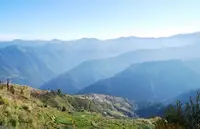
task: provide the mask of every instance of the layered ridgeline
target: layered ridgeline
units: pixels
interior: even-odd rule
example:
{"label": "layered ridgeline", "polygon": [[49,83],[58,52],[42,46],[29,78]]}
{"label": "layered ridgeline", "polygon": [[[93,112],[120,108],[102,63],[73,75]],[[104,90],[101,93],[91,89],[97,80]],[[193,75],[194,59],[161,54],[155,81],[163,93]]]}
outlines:
{"label": "layered ridgeline", "polygon": [[168,61],[146,62],[147,63],[136,64],[132,65],[123,71],[110,78],[99,81],[80,91],[79,93],[95,93],[106,94],[116,96],[126,97],[138,101],[163,101],[174,97],[181,93],[189,90],[198,88],[200,85],[200,77],[199,73],[195,71],[191,68],[192,64],[177,60],[170,60]]}
{"label": "layered ridgeline", "polygon": [[17,46],[8,46],[8,47],[0,49],[0,80],[4,80],[7,78],[11,78],[12,81],[19,84],[25,84],[37,87],[42,84],[42,83],[55,75],[52,70],[47,67],[47,66],[37,55],[32,49],[25,48]]}
{"label": "layered ridgeline", "polygon": [[187,103],[190,98],[193,100],[196,100],[197,93],[200,93],[200,91],[199,86],[197,89],[189,90],[180,94],[173,98],[165,102],[167,104],[176,104],[177,100],[184,104],[186,101]]}
{"label": "layered ridgeline", "polygon": [[98,59],[86,61],[78,65],[72,69],[66,72],[47,82],[43,85],[40,87],[43,89],[54,89],[54,90],[58,89],[58,88],[63,90],[63,92],[70,93],[75,93],[84,88],[94,83],[103,79],[109,78],[120,72],[124,70],[132,64],[137,63],[156,61],[160,61],[173,59],[190,60],[192,61],[185,61],[193,67],[195,71],[200,71],[200,68],[198,64],[198,58],[200,58],[200,45],[198,44],[193,44],[195,45],[191,45],[182,47],[165,48],[161,49],[149,50],[140,50],[126,53],[113,57],[101,59]]}
{"label": "layered ridgeline", "polygon": [[[118,55],[123,53],[141,49],[158,49],[166,47],[177,47],[194,44],[199,42],[199,33],[192,33],[194,34],[176,35],[171,37],[163,38],[144,38],[130,37],[126,37],[115,39],[108,40],[88,39],[86,38],[78,40],[70,41],[66,41],[56,40],[48,41],[32,40],[34,41],[17,40],[6,42],[0,42],[1,62],[4,65],[0,69],[1,75],[5,75],[0,78],[0,79],[4,79],[10,77],[13,82],[17,83],[30,85],[34,87],[40,86],[44,83],[56,76],[67,71],[71,69],[78,69],[74,67],[87,60],[105,58]],[[94,78],[94,79],[87,82],[80,80],[81,77],[77,77],[73,73],[73,76],[67,78],[74,78],[68,80],[77,80],[76,89],[79,89],[99,80],[109,77],[115,74],[130,64],[125,62],[125,66],[117,66],[106,73],[109,67],[104,66],[104,61],[101,63],[103,68],[102,73],[97,70],[98,75],[95,74],[95,70],[90,74],[94,73]],[[114,63],[109,63],[109,65],[114,66],[115,60]],[[82,82],[84,86],[79,86]],[[122,61],[124,60],[118,60],[117,62]],[[26,63],[22,64],[23,60]],[[95,65],[93,69],[96,69],[96,66]],[[73,85],[74,81],[72,81]],[[38,71],[35,73],[33,72]]]}
{"label": "layered ridgeline", "polygon": [[[3,128],[33,128],[37,129],[42,128],[75,128],[79,129],[102,128],[108,128],[112,129],[119,128],[128,128],[135,129],[142,128],[153,129],[155,122],[159,119],[135,119],[136,114],[133,112],[134,104],[132,101],[129,101],[122,98],[95,94],[91,95],[72,96],[63,94],[60,92],[54,92],[37,90],[27,86],[11,85],[12,88],[8,91],[5,84],[0,84],[0,126]],[[132,118],[126,118],[130,116]]]}

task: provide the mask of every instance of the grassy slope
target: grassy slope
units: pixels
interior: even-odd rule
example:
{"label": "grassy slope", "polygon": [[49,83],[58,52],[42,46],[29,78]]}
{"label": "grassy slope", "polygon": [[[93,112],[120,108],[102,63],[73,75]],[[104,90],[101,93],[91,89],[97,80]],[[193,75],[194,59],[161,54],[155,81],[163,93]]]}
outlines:
{"label": "grassy slope", "polygon": [[[30,128],[55,128],[66,129],[70,128],[90,129],[98,128],[105,129],[122,129],[124,128],[129,129],[133,129],[144,128],[149,129],[154,128],[153,123],[156,119],[150,119],[146,120],[140,119],[130,119],[126,118],[116,119],[117,118],[103,116],[102,114],[97,111],[96,112],[88,111],[81,109],[77,109],[77,107],[70,103],[71,101],[67,102],[66,99],[62,99],[63,96],[54,95],[46,96],[47,93],[45,91],[35,90],[29,87],[25,86],[20,86],[14,85],[15,94],[13,94],[7,90],[5,85],[0,85],[0,125],[4,127],[25,129]],[[71,100],[75,98],[72,96],[68,96]],[[64,98],[67,98],[68,95],[64,95]],[[55,99],[47,98],[51,96]],[[65,112],[64,109],[61,107],[65,107]]]}

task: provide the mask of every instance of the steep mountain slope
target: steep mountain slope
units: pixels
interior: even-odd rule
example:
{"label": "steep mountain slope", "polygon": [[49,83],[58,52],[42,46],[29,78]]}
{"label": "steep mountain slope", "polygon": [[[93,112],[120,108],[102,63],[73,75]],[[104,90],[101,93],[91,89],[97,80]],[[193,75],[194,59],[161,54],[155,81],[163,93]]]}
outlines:
{"label": "steep mountain slope", "polygon": [[122,72],[118,74],[113,77],[97,82],[86,88],[81,91],[80,93],[96,93],[105,94],[124,97],[138,101],[144,101],[153,100],[162,101],[170,98],[175,96],[180,93],[188,90],[197,88],[200,84],[200,78],[199,74],[194,71],[189,67],[181,61],[175,60],[171,60],[169,61],[148,62],[146,63],[136,64],[131,66]]}
{"label": "steep mountain slope", "polygon": [[129,66],[134,63],[138,63],[150,61],[159,61],[163,60],[176,59],[190,60],[192,61],[188,61],[188,66],[189,65],[195,70],[200,72],[200,65],[197,65],[199,61],[194,59],[195,58],[200,58],[200,45],[198,44],[187,46],[161,49],[149,50],[141,50],[125,53],[118,56],[108,58],[92,60],[86,61],[78,65],[72,69],[60,75],[41,86],[42,89],[53,89],[55,90],[59,88],[60,89],[67,93],[74,93],[81,89],[86,87],[96,82],[97,81],[111,77],[120,72]]}
{"label": "steep mountain slope", "polygon": [[119,61],[111,58],[107,58],[109,59],[103,59],[87,61],[82,63],[76,67],[63,74],[62,74],[55,78],[49,81],[43,85],[42,84],[41,89],[46,89],[51,90],[51,89],[55,90],[58,89],[62,89],[63,92],[68,93],[75,93],[79,90],[97,81],[111,76],[115,74],[119,71],[123,70],[125,68],[130,64],[126,62],[117,62]]}
{"label": "steep mountain slope", "polygon": [[37,87],[55,75],[43,62],[43,61],[39,59],[35,53],[30,49],[17,46],[10,46],[0,50],[0,64],[1,62],[0,69],[0,78],[1,80],[5,80],[7,78],[11,78],[11,80],[15,83],[30,85],[36,87]]}
{"label": "steep mountain slope", "polygon": [[173,98],[168,100],[169,101],[164,102],[167,104],[174,104],[178,101],[182,101],[180,102],[183,103],[188,102],[188,101],[190,98],[191,96],[194,101],[196,98],[197,93],[200,93],[200,88],[199,90],[200,85],[198,88],[191,90],[186,91],[180,94]]}
{"label": "steep mountain slope", "polygon": [[101,41],[94,39],[80,39],[82,40],[74,41],[64,42],[51,43],[44,45],[40,47],[35,50],[38,54],[38,57],[45,62],[51,70],[52,70],[56,73],[59,74],[63,73],[77,65],[82,62],[86,60],[99,58],[112,56],[114,54],[110,52],[105,49],[105,51],[102,47]]}
{"label": "steep mountain slope", "polygon": [[[68,87],[73,86],[72,90],[74,93],[77,89],[81,89],[99,80],[107,78],[112,76],[121,71],[132,63],[136,63],[146,61],[159,60],[175,58],[192,58],[200,56],[198,47],[194,47],[193,52],[189,51],[193,48],[187,47],[179,52],[175,53],[178,48],[169,51],[165,49],[159,49],[165,47],[180,46],[184,46],[190,44],[198,43],[199,39],[198,40],[199,33],[195,33],[193,34],[178,35],[174,36],[165,38],[152,38],[124,37],[116,39],[107,40],[103,40],[84,38],[79,40],[69,41],[54,40],[48,41],[33,40],[33,41],[16,40],[7,42],[0,42],[1,51],[4,50],[4,51],[0,56],[1,64],[4,65],[0,68],[0,72],[4,75],[2,78],[10,76],[18,76],[17,79],[14,79],[14,82],[27,84],[36,87],[47,81],[53,77],[70,70],[67,74],[63,74],[68,81],[58,81],[64,85],[57,86],[62,88],[62,87],[66,86],[66,83],[70,85]],[[9,50],[9,45],[15,45],[19,47],[19,53],[13,53],[14,56],[11,55],[12,51],[16,50]],[[111,57],[118,55],[125,52],[131,52],[115,58],[109,59],[103,59],[98,61],[92,59],[106,58]],[[158,49],[153,52],[151,50],[147,50],[134,52],[129,51],[138,50],[140,49]],[[21,52],[30,53],[23,57],[23,54],[20,54],[20,50]],[[16,64],[10,67],[10,63]],[[20,64],[23,58],[24,63]],[[88,63],[87,60],[94,60]],[[22,74],[20,78],[19,77],[19,73]],[[31,79],[27,81],[26,77]],[[25,73],[27,76],[22,77]],[[55,89],[52,85],[50,88]],[[66,89],[66,91],[70,91],[70,89]],[[87,63],[88,67],[84,64]],[[34,66],[31,65],[33,62]],[[4,53],[6,55],[4,58]],[[187,53],[184,55],[183,53]],[[26,62],[26,58],[28,58]],[[82,69],[86,69],[85,71]],[[186,54],[191,53],[188,55]],[[34,75],[35,77],[31,76]],[[17,80],[22,79],[19,81]]]}
{"label": "steep mountain slope", "polygon": [[[106,99],[106,101],[100,102],[89,95],[87,96],[72,96],[60,94],[54,92],[42,91],[25,86],[13,85],[13,91],[8,91],[5,84],[0,84],[0,120],[2,128],[33,128],[37,129],[42,128],[69,128],[84,129],[95,128],[130,128],[134,129],[143,128],[153,129],[155,125],[153,124],[159,119],[135,119],[127,118],[125,111],[130,104],[125,101],[122,100],[124,99],[116,98],[120,102],[117,106],[121,106],[122,111],[121,111],[111,107],[116,104],[112,104],[113,99]],[[96,97],[101,96],[98,98],[106,98],[101,95],[95,95]],[[102,111],[110,111],[110,114],[106,113],[102,113]],[[120,105],[122,103],[125,105]]]}

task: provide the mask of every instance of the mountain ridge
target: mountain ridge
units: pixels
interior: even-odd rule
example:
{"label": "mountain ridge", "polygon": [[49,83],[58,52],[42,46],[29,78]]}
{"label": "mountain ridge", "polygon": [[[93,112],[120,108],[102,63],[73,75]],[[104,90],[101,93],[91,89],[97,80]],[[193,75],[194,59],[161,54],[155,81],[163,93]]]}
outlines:
{"label": "mountain ridge", "polygon": [[[136,64],[131,66],[125,70],[117,74],[113,77],[103,80],[101,80],[80,91],[79,93],[96,93],[105,94],[124,97],[138,101],[142,101],[147,100],[151,101],[154,100],[158,101],[162,101],[166,99],[169,99],[168,96],[172,97],[179,93],[175,92],[179,90],[179,92],[197,88],[200,83],[199,79],[200,75],[199,74],[195,72],[183,62],[179,60],[173,60],[169,61],[147,62],[146,63]],[[144,96],[140,96],[141,93]]]}
{"label": "mountain ridge", "polygon": [[[74,93],[78,90],[82,89],[96,82],[97,81],[104,79],[109,78],[120,72],[128,67],[133,64],[138,63],[158,61],[164,61],[176,59],[185,60],[183,61],[192,60],[198,60],[200,57],[200,52],[199,54],[200,49],[200,45],[198,44],[192,44],[194,45],[190,45],[182,47],[175,47],[159,49],[152,49],[132,51],[115,56],[107,58],[95,59],[85,61],[76,66],[64,73],[43,84],[41,87],[43,89],[55,89],[54,86],[56,85],[65,92],[68,93]],[[198,67],[194,66],[195,70],[199,71],[200,67]],[[74,91],[72,91],[73,89],[74,87]]]}

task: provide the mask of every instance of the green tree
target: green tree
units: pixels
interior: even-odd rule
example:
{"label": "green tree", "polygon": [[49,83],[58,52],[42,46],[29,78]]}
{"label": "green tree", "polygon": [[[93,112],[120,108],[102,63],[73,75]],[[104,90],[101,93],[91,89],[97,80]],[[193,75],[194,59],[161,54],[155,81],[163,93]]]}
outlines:
{"label": "green tree", "polygon": [[61,95],[62,94],[61,89],[58,89],[57,91],[58,95]]}

